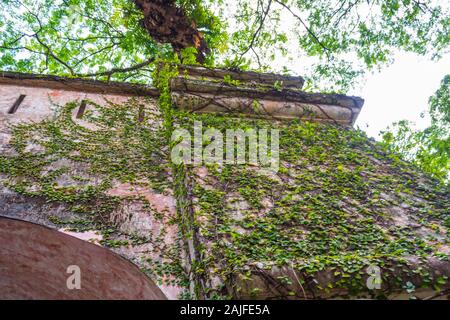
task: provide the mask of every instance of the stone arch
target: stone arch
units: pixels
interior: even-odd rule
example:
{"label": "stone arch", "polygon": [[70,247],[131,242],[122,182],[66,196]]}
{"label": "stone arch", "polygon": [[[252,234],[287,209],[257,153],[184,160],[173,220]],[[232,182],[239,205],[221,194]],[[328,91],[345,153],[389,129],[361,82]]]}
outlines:
{"label": "stone arch", "polygon": [[[138,299],[161,300],[167,298],[156,284],[140,271],[138,267],[120,256],[105,248],[76,238],[45,226],[21,220],[0,217],[0,299]],[[80,268],[80,289],[69,289],[67,285],[68,278],[73,275],[73,271],[68,273],[68,267],[74,265]]]}

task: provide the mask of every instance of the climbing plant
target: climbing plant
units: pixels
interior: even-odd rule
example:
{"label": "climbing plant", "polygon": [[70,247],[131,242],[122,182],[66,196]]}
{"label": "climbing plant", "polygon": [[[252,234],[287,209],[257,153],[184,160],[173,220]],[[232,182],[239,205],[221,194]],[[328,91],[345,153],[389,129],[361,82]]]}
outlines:
{"label": "climbing plant", "polygon": [[[439,286],[446,283],[447,279],[431,273],[427,265],[430,256],[447,261],[449,256],[437,248],[448,242],[449,229],[447,196],[448,188],[434,184],[433,190],[422,190],[417,182],[423,178],[415,167],[385,153],[382,146],[372,142],[360,131],[346,130],[334,125],[293,121],[286,123],[213,115],[179,115],[174,121],[190,129],[195,121],[202,121],[204,128],[212,127],[224,130],[228,128],[266,128],[275,127],[280,130],[280,168],[277,174],[263,174],[255,167],[248,165],[206,165],[207,174],[202,174],[195,168],[191,170],[195,213],[196,229],[203,245],[198,247],[202,263],[195,269],[204,278],[215,279],[219,285],[209,287],[209,297],[248,297],[265,292],[276,297],[317,297],[332,293],[336,289],[344,289],[351,295],[366,294],[382,297],[390,292],[368,290],[365,283],[367,266],[376,265],[382,269],[384,282],[398,288],[406,285],[407,279],[418,277],[422,286]],[[393,221],[396,209],[407,204],[411,226],[398,224]],[[294,270],[298,279],[274,272],[276,268]],[[416,234],[417,227],[429,235],[425,237]],[[331,274],[326,283],[321,279],[321,274]],[[418,202],[411,200],[412,193],[422,199]],[[413,264],[409,258],[413,256],[420,258]],[[294,289],[298,282],[304,290]],[[255,281],[259,277],[263,282]]]}
{"label": "climbing plant", "polygon": [[[46,211],[41,219],[49,218],[47,223],[74,231],[82,231],[97,230],[102,237],[101,244],[112,249],[120,250],[129,246],[151,245],[145,255],[138,255],[142,260],[133,261],[137,264],[156,281],[184,287],[188,286],[181,260],[181,233],[174,243],[165,243],[167,228],[177,223],[177,218],[167,212],[158,211],[147,199],[131,190],[142,188],[161,194],[170,194],[172,187],[169,168],[168,149],[161,113],[153,98],[132,99],[118,104],[107,100],[101,103],[85,100],[87,106],[81,117],[77,118],[80,101],[54,106],[55,115],[38,122],[24,122],[11,127],[12,139],[0,157],[0,185],[28,198],[30,202],[43,203],[42,206],[59,206],[67,213],[47,216]],[[158,233],[138,234],[125,231],[121,228],[121,221],[115,221],[117,215],[121,216],[130,205],[134,208],[138,208],[161,226]],[[107,192],[117,185],[125,185],[131,188],[130,195],[120,197]],[[54,214],[60,212],[60,210],[50,210]]]}
{"label": "climbing plant", "polygon": [[[162,260],[147,259],[146,271],[158,280],[172,275],[175,284],[191,289],[188,296],[209,299],[256,296],[264,291],[274,297],[320,297],[342,289],[338,295],[385,297],[390,289],[413,285],[434,286],[437,290],[449,280],[431,271],[428,260],[448,261],[448,254],[440,248],[449,244],[448,187],[437,184],[418,171],[416,167],[385,151],[384,147],[368,139],[363,132],[334,125],[305,122],[297,120],[280,122],[271,120],[245,118],[237,114],[220,115],[191,113],[174,108],[171,97],[170,80],[178,74],[178,61],[175,55],[172,61],[160,61],[153,75],[160,93],[157,109],[154,101],[98,104],[91,101],[82,119],[74,119],[78,102],[56,107],[56,117],[39,122],[20,124],[12,127],[11,150],[0,157],[0,171],[3,185],[25,196],[39,197],[51,202],[65,204],[80,216],[74,221],[63,221],[57,217],[51,218],[54,223],[84,230],[103,229],[105,245],[115,248],[132,243],[162,243],[161,235],[122,237],[108,218],[123,200],[108,194],[108,190],[117,182],[142,186],[161,193],[172,189],[177,202],[177,216],[168,218],[155,212],[147,204],[149,214],[178,227],[181,246],[163,249],[160,253]],[[207,165],[198,167],[170,162],[169,149],[174,142],[170,139],[175,128],[192,130],[194,121],[202,121],[204,130],[211,127],[219,129],[275,128],[280,130],[280,169],[273,173],[262,172],[252,165]],[[387,291],[371,291],[365,286],[369,265],[377,265],[383,272],[382,282],[389,284]],[[407,217],[398,216],[398,212],[408,212]],[[182,250],[189,255],[182,258]]]}

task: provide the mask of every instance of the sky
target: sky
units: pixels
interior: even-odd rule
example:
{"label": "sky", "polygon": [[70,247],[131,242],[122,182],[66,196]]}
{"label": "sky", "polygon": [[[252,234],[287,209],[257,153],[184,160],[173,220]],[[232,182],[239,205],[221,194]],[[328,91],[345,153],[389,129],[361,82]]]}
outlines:
{"label": "sky", "polygon": [[366,131],[369,136],[379,139],[378,133],[392,123],[404,119],[415,122],[417,128],[424,128],[429,125],[430,121],[428,117],[420,118],[420,112],[428,110],[428,98],[433,95],[438,88],[445,75],[450,73],[450,56],[447,56],[436,62],[430,61],[428,58],[409,53],[399,53],[395,55],[395,62],[389,66],[385,67],[379,72],[367,75],[365,84],[355,92],[349,92],[362,97],[365,101],[364,105],[355,125]]}

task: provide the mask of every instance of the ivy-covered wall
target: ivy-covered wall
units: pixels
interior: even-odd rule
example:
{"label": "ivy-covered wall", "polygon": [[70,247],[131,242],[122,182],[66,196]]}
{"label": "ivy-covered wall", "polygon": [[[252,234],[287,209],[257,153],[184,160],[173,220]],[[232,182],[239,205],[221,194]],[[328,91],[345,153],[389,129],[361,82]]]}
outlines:
{"label": "ivy-covered wall", "polygon": [[[242,128],[277,127],[280,131],[280,168],[276,174],[260,171],[258,167],[247,165],[206,166],[188,169],[193,192],[195,230],[200,238],[198,250],[201,257],[196,272],[209,283],[208,297],[271,298],[290,298],[299,299],[349,297],[387,298],[415,296],[419,297],[432,296],[448,288],[449,264],[449,190],[426,177],[410,165],[389,154],[359,131],[324,124],[295,121],[280,123],[206,115],[182,117],[181,123],[186,124],[194,118],[208,126],[225,129],[231,125]],[[381,268],[382,289],[369,291],[366,284],[369,265]]]}
{"label": "ivy-covered wall", "polygon": [[[100,94],[42,88],[1,86],[2,96],[0,103],[0,129],[3,138],[1,146],[0,165],[0,215],[42,224],[77,237],[109,248],[136,264],[157,283],[168,298],[174,299],[184,295],[186,285],[181,259],[180,236],[175,219],[175,201],[172,190],[170,169],[168,165],[167,148],[162,130],[162,120],[155,98],[132,97],[120,95]],[[13,115],[7,112],[19,93],[27,94],[26,100]],[[77,119],[82,100],[86,103],[84,114]]]}
{"label": "ivy-covered wall", "polygon": [[[370,297],[375,298],[444,297],[449,287],[450,266],[449,257],[449,190],[421,173],[414,167],[386,151],[362,132],[330,121],[323,123],[299,120],[256,119],[233,112],[231,106],[229,114],[199,114],[191,111],[204,100],[202,96],[187,108],[179,105],[179,94],[171,85],[171,79],[178,76],[177,68],[164,66],[155,73],[155,84],[160,92],[158,97],[141,97],[97,95],[46,103],[45,116],[29,123],[31,109],[20,108],[12,115],[4,111],[13,99],[0,102],[0,129],[3,137],[0,164],[1,201],[0,214],[40,223],[80,237],[89,238],[131,260],[155,281],[169,298],[223,299],[228,298],[325,298]],[[280,167],[277,173],[268,173],[253,165],[175,165],[170,160],[171,135],[174,129],[183,128],[192,131],[194,121],[202,121],[204,129],[273,128],[280,130]],[[369,265],[381,268],[382,289],[370,290],[366,285]],[[233,92],[241,83],[224,79],[218,86]],[[77,118],[82,99],[88,103],[83,115]],[[235,104],[237,100],[221,97],[220,105]],[[280,92],[280,88],[266,88],[262,94],[266,99],[270,90]],[[39,104],[37,100],[29,102],[31,107]],[[209,103],[215,103],[209,91]]]}

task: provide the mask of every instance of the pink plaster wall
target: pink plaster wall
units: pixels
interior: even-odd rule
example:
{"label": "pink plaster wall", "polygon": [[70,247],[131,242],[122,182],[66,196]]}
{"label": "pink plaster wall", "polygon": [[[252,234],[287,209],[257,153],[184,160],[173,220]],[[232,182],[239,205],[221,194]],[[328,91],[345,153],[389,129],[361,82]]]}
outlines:
{"label": "pink plaster wall", "polygon": [[[122,205],[115,210],[111,216],[109,222],[123,232],[124,237],[135,235],[156,238],[161,234],[163,235],[163,243],[145,243],[137,245],[130,244],[110,249],[136,264],[141,268],[150,268],[145,261],[149,258],[161,261],[162,251],[177,243],[178,229],[176,225],[169,225],[168,221],[175,215],[175,200],[169,189],[163,194],[155,192],[148,187],[117,183],[108,193],[109,195],[123,198]],[[0,83],[0,153],[14,152],[8,147],[11,137],[10,125],[31,121],[36,122],[53,116],[58,105],[63,105],[69,102],[87,100],[103,105],[108,101],[115,103],[123,103],[132,97],[126,95],[112,94],[90,93],[79,91],[50,88],[40,86],[32,87]],[[90,230],[82,232],[77,232],[56,226],[48,221],[48,216],[59,216],[64,220],[69,214],[66,209],[60,206],[56,209],[43,210],[41,204],[31,199],[25,199],[4,188],[0,188],[0,201],[5,202],[4,209],[0,209],[0,214],[45,225],[88,242],[92,242],[100,246],[101,236],[99,230]],[[163,279],[157,283],[168,299],[176,299],[183,289],[172,284],[170,279]],[[142,195],[149,203],[154,213],[165,216],[162,220],[156,218],[143,207],[141,201],[135,199]],[[158,108],[154,100],[134,96],[133,99],[137,99],[157,112]],[[20,95],[27,95],[22,103],[14,114],[7,113]],[[81,125],[85,125],[83,119],[75,119],[78,108],[76,108],[72,117]],[[75,182],[67,179],[61,183],[67,185]],[[90,109],[88,104],[86,110]],[[2,181],[0,176],[0,187]]]}
{"label": "pink plaster wall", "polygon": [[[39,87],[32,87],[0,84],[0,121],[17,122],[19,121],[30,120],[36,121],[52,115],[54,112],[55,105],[62,105],[76,100],[80,101],[84,99],[90,100],[100,104],[105,102],[105,98],[113,102],[118,103],[125,102],[130,96],[107,94],[88,93],[77,91],[61,90]],[[10,108],[21,94],[27,95],[15,114],[7,114]]]}

